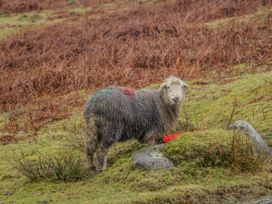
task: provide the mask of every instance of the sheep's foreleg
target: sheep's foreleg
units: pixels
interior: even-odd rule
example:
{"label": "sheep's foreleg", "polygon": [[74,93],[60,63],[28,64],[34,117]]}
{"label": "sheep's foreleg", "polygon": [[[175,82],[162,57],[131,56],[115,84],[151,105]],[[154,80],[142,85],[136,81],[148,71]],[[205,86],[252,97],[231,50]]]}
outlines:
{"label": "sheep's foreleg", "polygon": [[144,137],[144,142],[152,146],[156,144],[156,137],[158,137],[158,133],[156,131],[150,130],[152,131],[147,132]]}

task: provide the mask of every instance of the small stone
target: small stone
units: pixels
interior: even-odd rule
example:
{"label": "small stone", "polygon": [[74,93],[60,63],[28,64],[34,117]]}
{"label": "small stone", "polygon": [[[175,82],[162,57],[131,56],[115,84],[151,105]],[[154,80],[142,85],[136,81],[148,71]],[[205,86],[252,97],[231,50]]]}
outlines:
{"label": "small stone", "polygon": [[165,169],[169,169],[173,168],[173,162],[167,158],[163,156],[163,155],[160,151],[160,150],[162,147],[162,145],[156,145],[158,146],[146,147],[145,147],[133,153],[132,157],[133,163],[134,166],[138,168],[143,168],[147,170],[154,170]]}
{"label": "small stone", "polygon": [[259,200],[252,202],[248,203],[250,204],[272,204],[272,199],[261,199],[263,200]]}
{"label": "small stone", "polygon": [[14,192],[8,191],[3,194],[6,196],[11,196],[13,193]]}

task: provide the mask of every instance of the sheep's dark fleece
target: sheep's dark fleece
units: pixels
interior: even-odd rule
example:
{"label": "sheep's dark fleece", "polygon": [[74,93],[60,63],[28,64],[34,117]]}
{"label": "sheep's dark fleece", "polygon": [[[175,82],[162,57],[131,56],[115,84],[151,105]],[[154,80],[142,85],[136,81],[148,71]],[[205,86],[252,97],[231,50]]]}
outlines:
{"label": "sheep's dark fleece", "polygon": [[90,168],[94,168],[94,153],[96,152],[98,161],[97,170],[101,170],[105,168],[106,162],[106,157],[108,149],[112,144],[118,141],[123,141],[132,138],[136,138],[141,142],[145,142],[150,144],[154,144],[156,139],[160,138],[163,134],[171,129],[177,120],[179,113],[179,107],[184,98],[184,93],[183,88],[186,84],[176,77],[170,77],[164,82],[159,90],[151,89],[144,89],[137,91],[120,87],[110,87],[96,92],[86,103],[84,115],[86,130],[86,136],[87,140],[86,145],[86,153]]}

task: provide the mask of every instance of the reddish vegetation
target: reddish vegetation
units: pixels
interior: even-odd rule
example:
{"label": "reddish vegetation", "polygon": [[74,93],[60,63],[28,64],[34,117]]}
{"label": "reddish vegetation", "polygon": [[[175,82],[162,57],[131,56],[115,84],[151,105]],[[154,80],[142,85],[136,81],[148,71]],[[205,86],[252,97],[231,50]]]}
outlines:
{"label": "reddish vegetation", "polygon": [[5,136],[1,136],[0,139],[0,145],[6,145],[12,143],[17,143],[19,140],[20,139],[13,135],[3,135]]}
{"label": "reddish vegetation", "polygon": [[7,14],[16,13],[20,13],[27,12],[35,10],[45,10],[59,8],[70,6],[87,5],[89,5],[93,3],[98,3],[110,1],[111,0],[0,0],[0,12],[7,13]]}
{"label": "reddish vegetation", "polygon": [[22,131],[27,134],[35,136],[38,129],[44,125],[51,122],[58,120],[64,119],[70,116],[72,112],[72,108],[76,106],[83,106],[84,102],[83,98],[76,92],[64,97],[62,96],[57,96],[53,98],[49,97],[37,100],[30,105],[25,107],[19,106],[8,111],[10,112],[9,116],[5,125],[0,131],[7,132],[12,134],[16,134],[17,132]]}
{"label": "reddish vegetation", "polygon": [[175,4],[170,3],[151,7],[140,7],[110,14],[106,14],[98,20],[86,20],[82,22],[55,25],[26,32],[0,43],[0,105],[2,110],[19,103],[26,104],[44,95],[54,96],[83,88],[89,88],[93,89],[111,85],[127,85],[133,87],[140,87],[160,80],[170,73],[177,74],[183,78],[197,77],[201,73],[213,70],[226,71],[229,66],[242,63],[261,63],[272,59],[272,16],[268,16],[265,20],[257,25],[252,23],[248,25],[235,24],[215,29],[210,29],[199,23],[218,18],[248,13],[256,11],[259,6],[271,4],[271,1],[260,0],[250,1],[237,0],[233,1],[207,0],[208,1],[195,0],[193,1],[179,1]]}
{"label": "reddish vegetation", "polygon": [[189,0],[191,1],[185,0],[176,0],[178,6],[176,7],[180,12],[180,8],[185,13],[184,17],[185,17],[187,21],[207,21],[219,18],[225,17],[229,17],[246,14],[254,12],[260,7],[270,5],[272,4],[272,0],[221,0],[223,1],[217,0]]}
{"label": "reddish vegetation", "polygon": [[56,8],[64,6],[66,6],[68,1],[66,0],[57,0],[59,1],[53,0],[47,0],[43,1],[39,0],[3,0],[1,1],[0,2],[0,10],[5,13],[18,13],[31,11],[35,10],[39,10]]}

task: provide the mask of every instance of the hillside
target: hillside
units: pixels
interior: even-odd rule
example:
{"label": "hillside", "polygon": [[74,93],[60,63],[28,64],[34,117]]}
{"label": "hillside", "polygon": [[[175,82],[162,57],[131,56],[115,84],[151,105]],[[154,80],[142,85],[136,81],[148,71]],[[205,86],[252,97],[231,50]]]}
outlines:
{"label": "hillside", "polygon": [[[230,123],[240,119],[250,122],[264,138],[268,145],[272,145],[272,1],[221,1],[217,0],[169,1],[150,0],[144,1],[117,0],[53,1],[47,0],[42,2],[33,0],[11,1],[2,0],[0,6],[0,203],[227,203],[248,202],[263,198],[272,198],[272,162],[265,162],[252,153],[252,145],[243,134],[225,129]],[[182,132],[181,136],[165,145],[163,152],[176,164],[173,170],[147,171],[133,168],[131,161],[131,153],[142,146],[134,140],[116,144],[110,149],[109,168],[101,173],[90,173],[85,171],[82,107],[89,95],[98,89],[110,85],[129,86],[135,88],[151,87],[156,88],[163,79],[171,73],[185,80],[190,85],[185,102],[180,111],[180,119],[176,131]],[[60,173],[65,171],[64,177],[49,174],[46,165],[39,169],[43,162],[58,158],[75,168],[71,172],[60,169]],[[32,180],[23,175],[20,169],[22,165],[30,170],[28,175],[33,175]],[[37,167],[37,175],[30,167]]]}

